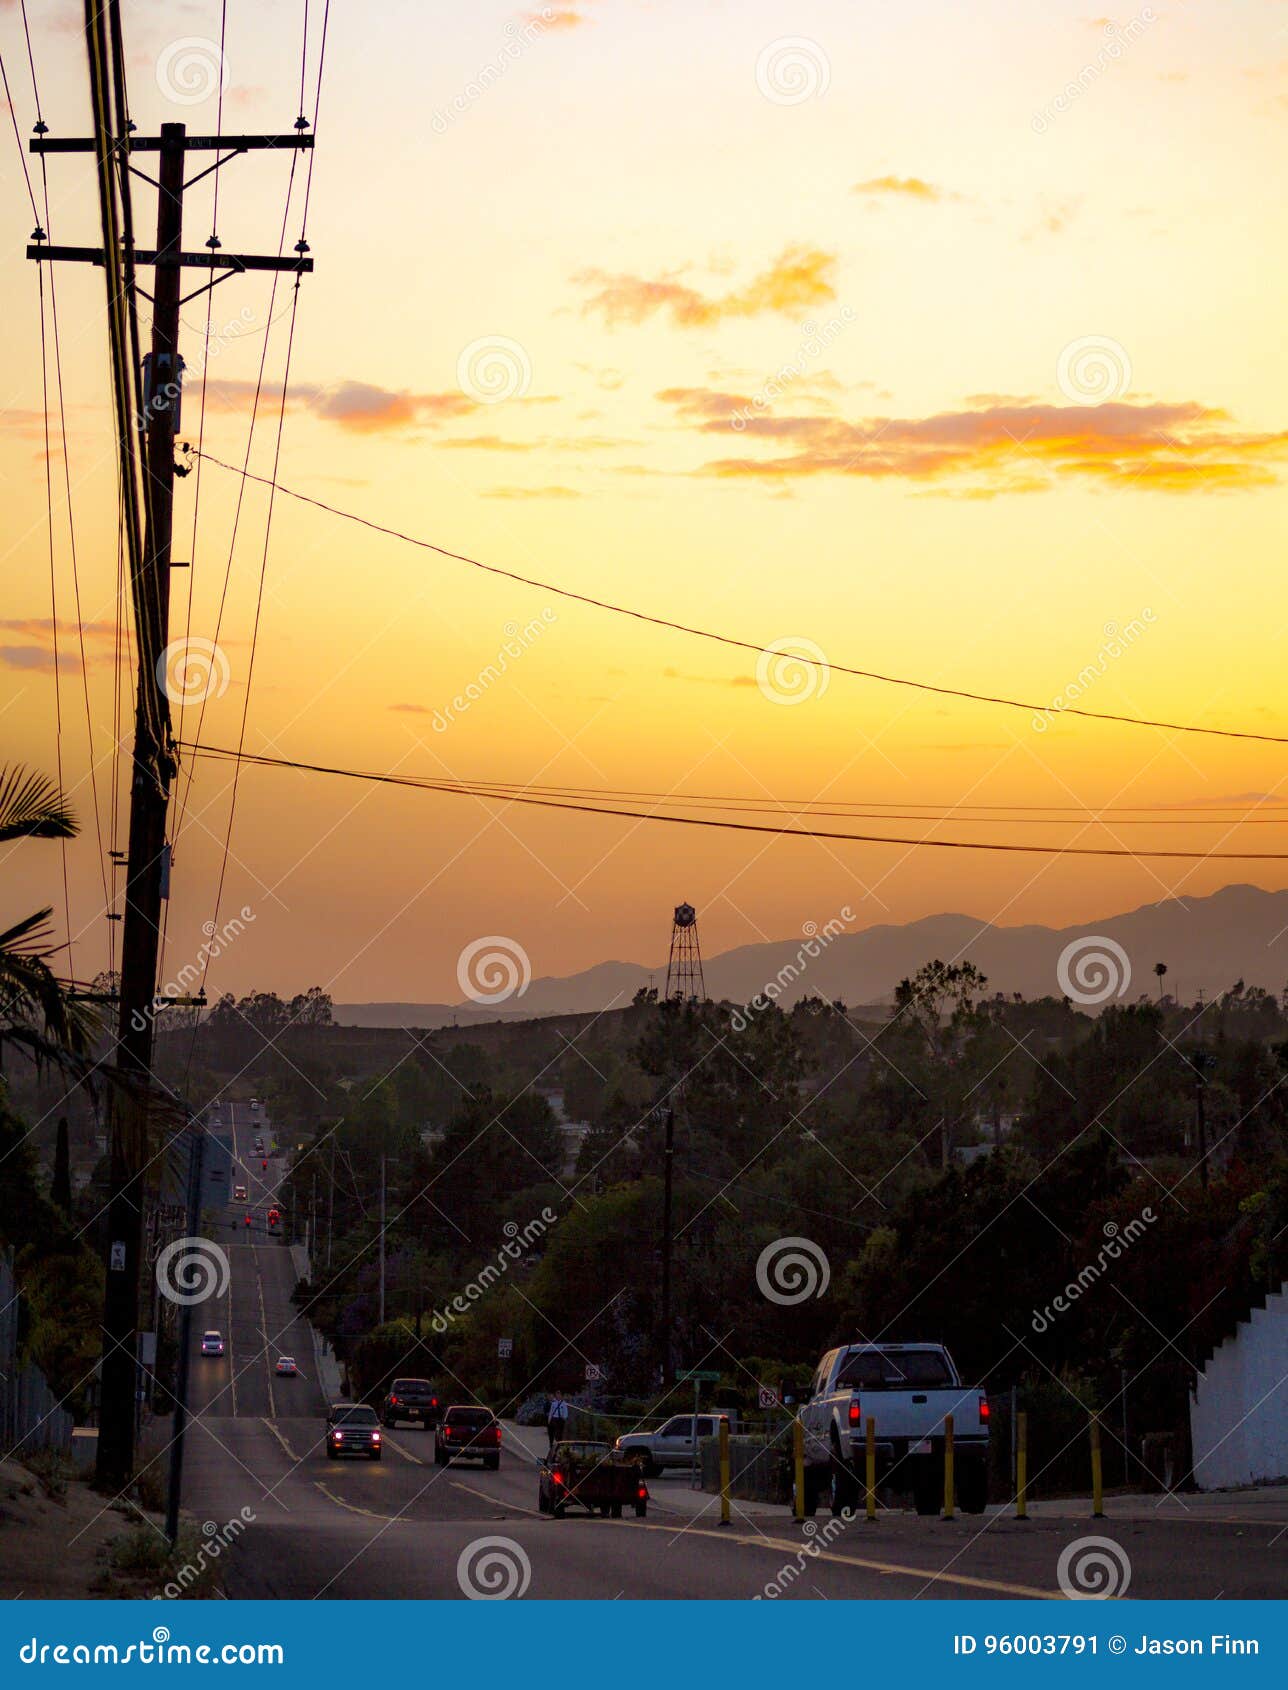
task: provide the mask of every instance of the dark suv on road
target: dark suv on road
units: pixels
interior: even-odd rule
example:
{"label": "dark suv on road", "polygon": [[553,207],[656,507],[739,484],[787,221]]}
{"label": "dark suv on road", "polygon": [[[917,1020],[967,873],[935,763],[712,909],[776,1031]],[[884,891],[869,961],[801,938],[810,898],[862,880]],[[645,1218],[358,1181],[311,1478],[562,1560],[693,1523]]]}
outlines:
{"label": "dark suv on road", "polygon": [[436,1426],[441,1418],[440,1402],[436,1389],[429,1380],[415,1378],[400,1378],[394,1380],[381,1408],[381,1421],[385,1427],[393,1427],[400,1421],[418,1422],[425,1428]]}
{"label": "dark suv on road", "polygon": [[491,1410],[480,1405],[448,1406],[435,1432],[435,1463],[443,1467],[456,1458],[480,1460],[485,1467],[494,1470],[499,1469],[501,1448],[501,1425]]}
{"label": "dark suv on road", "polygon": [[370,1459],[379,1461],[381,1457],[381,1433],[376,1411],[366,1404],[337,1403],[330,1406],[327,1415],[325,1440],[327,1457],[332,1459],[349,1454],[365,1455]]}

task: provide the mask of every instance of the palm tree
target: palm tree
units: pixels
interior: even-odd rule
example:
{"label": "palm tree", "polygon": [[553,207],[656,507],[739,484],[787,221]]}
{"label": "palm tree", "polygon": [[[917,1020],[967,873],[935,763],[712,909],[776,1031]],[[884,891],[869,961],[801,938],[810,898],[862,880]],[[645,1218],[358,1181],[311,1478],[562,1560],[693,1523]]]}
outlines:
{"label": "palm tree", "polygon": [[1167,965],[1161,961],[1154,964],[1154,972],[1158,980],[1158,990],[1160,1005],[1163,999],[1163,980],[1168,971]]}
{"label": "palm tree", "polygon": [[[0,1055],[6,1040],[25,1049],[37,1064],[67,1065],[88,1053],[94,1029],[93,1018],[69,996],[69,987],[57,977],[49,961],[58,948],[52,944],[51,907],[47,905],[0,932]],[[0,845],[26,838],[65,839],[76,836],[79,824],[53,780],[18,766],[0,769]]]}

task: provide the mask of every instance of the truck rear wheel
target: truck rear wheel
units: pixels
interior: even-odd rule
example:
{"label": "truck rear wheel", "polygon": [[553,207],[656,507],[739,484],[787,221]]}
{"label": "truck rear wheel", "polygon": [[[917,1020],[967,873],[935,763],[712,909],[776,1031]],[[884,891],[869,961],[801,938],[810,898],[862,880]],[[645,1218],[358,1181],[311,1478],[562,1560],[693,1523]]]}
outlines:
{"label": "truck rear wheel", "polygon": [[833,1446],[829,1468],[830,1484],[830,1508],[833,1516],[839,1516],[848,1511],[854,1511],[857,1506],[859,1491],[858,1483],[850,1466],[842,1457],[838,1449]]}

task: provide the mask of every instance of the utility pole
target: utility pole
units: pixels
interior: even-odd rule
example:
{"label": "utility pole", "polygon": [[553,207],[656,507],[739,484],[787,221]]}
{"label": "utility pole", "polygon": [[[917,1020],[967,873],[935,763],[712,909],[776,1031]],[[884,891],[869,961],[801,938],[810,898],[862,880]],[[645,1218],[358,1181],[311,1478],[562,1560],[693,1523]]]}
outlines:
{"label": "utility pole", "polygon": [[332,1139],[332,1150],[328,1199],[328,1231],[326,1264],[329,1271],[332,1264],[332,1252],[334,1229],[335,1172],[336,1150],[334,1133]]}
{"label": "utility pole", "polygon": [[664,1181],[662,1238],[661,1289],[661,1337],[662,1383],[664,1390],[671,1385],[673,1371],[672,1317],[673,1196],[674,1130],[674,1108],[668,1105],[665,1116],[664,1129]]}
{"label": "utility pole", "polygon": [[[302,117],[293,134],[276,135],[189,136],[181,123],[164,124],[158,137],[128,134],[120,96],[123,61],[115,65],[118,97],[114,123],[108,99],[107,48],[100,5],[86,7],[96,134],[88,138],[54,138],[40,133],[28,143],[33,154],[94,154],[99,167],[105,247],[52,246],[40,230],[26,252],[30,260],[92,263],[104,267],[108,278],[109,312],[120,310],[114,279],[125,262],[124,292],[131,307],[135,267],[154,267],[152,341],[132,425],[145,444],[146,531],[135,595],[136,619],[147,613],[137,630],[138,670],[125,907],[122,940],[117,1065],[131,1089],[117,1098],[111,1112],[111,1172],[97,1470],[98,1483],[116,1490],[128,1481],[134,1465],[137,1330],[142,1258],[143,1175],[148,1162],[149,1109],[162,904],[168,893],[167,813],[175,760],[165,688],[175,471],[174,455],[182,373],[179,345],[180,307],[189,299],[248,269],[306,273],[314,268],[302,238],[292,258],[223,253],[214,234],[203,253],[182,251],[184,189],[242,153],[314,146]],[[108,235],[116,227],[117,205],[128,211],[128,172],[152,183],[158,194],[156,250],[113,250]],[[212,280],[182,296],[181,277],[188,267],[210,272]],[[215,154],[214,162],[185,182],[186,159],[189,154]],[[159,154],[156,179],[129,162],[133,154]],[[139,372],[120,371],[133,396]]]}
{"label": "utility pole", "polygon": [[379,1318],[378,1323],[382,1328],[385,1322],[386,1302],[386,1261],[385,1238],[386,1210],[386,1157],[382,1154],[380,1158],[379,1250]]}
{"label": "utility pole", "polygon": [[[172,1547],[177,1544],[178,1535],[189,1378],[192,1329],[192,1305],[190,1299],[184,1299],[179,1322],[177,1369],[169,1475],[167,1490],[165,1534]],[[204,1128],[199,1121],[189,1121],[189,1160],[186,1222],[189,1237],[194,1236],[200,1221],[200,1206],[203,1174]]]}
{"label": "utility pole", "polygon": [[1207,1054],[1199,1051],[1194,1058],[1195,1070],[1195,1094],[1200,1181],[1204,1192],[1209,1188],[1205,1102]]}

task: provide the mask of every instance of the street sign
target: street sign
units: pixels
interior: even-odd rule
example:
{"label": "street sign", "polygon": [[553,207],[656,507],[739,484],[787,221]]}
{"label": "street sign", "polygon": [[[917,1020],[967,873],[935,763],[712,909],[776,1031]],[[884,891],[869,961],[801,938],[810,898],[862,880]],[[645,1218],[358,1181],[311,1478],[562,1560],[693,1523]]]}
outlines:
{"label": "street sign", "polygon": [[686,1370],[677,1375],[677,1381],[706,1382],[718,1382],[721,1376],[719,1370]]}
{"label": "street sign", "polygon": [[589,1384],[602,1382],[604,1376],[601,1368],[596,1364],[587,1362],[585,1366],[585,1382]]}
{"label": "street sign", "polygon": [[780,1406],[781,1400],[778,1389],[774,1386],[761,1383],[758,1387],[758,1406],[763,1409]]}
{"label": "street sign", "polygon": [[511,1359],[513,1352],[513,1339],[509,1337],[502,1337],[498,1339],[497,1350],[498,1359]]}
{"label": "street sign", "polygon": [[126,1244],[122,1241],[112,1241],[110,1245],[109,1258],[109,1270],[114,1271],[124,1271],[126,1266]]}

